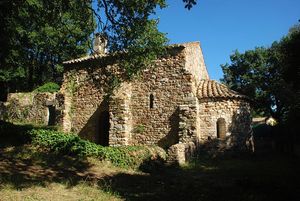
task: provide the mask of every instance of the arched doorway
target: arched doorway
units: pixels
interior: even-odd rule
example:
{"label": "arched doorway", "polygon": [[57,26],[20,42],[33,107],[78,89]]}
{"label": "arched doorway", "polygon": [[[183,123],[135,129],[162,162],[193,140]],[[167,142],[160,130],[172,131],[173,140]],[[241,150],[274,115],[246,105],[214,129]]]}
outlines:
{"label": "arched doorway", "polygon": [[52,105],[48,105],[48,123],[47,121],[48,126],[52,126],[55,125],[56,115],[55,108],[56,107]]}
{"label": "arched doorway", "polygon": [[109,116],[109,112],[107,111],[104,111],[100,112],[98,125],[98,131],[99,139],[98,143],[103,146],[108,146],[109,144],[109,131],[110,127]]}
{"label": "arched doorway", "polygon": [[224,139],[226,136],[226,123],[224,118],[219,118],[217,121],[217,126],[216,124],[217,130],[217,138]]}

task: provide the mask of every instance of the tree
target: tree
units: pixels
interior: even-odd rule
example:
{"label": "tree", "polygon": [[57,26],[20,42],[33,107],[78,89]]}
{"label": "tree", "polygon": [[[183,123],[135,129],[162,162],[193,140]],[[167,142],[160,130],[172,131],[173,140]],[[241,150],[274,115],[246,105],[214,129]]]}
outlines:
{"label": "tree", "polygon": [[98,21],[98,31],[107,36],[108,40],[108,49],[112,52],[126,52],[119,63],[125,68],[129,78],[138,72],[139,70],[147,65],[158,56],[163,53],[165,44],[166,44],[167,40],[164,34],[158,31],[157,26],[158,21],[154,19],[150,19],[150,15],[155,14],[155,9],[158,5],[161,8],[165,7],[166,5],[164,0],[154,0],[150,1],[144,0],[97,0],[97,9],[94,13]]}
{"label": "tree", "polygon": [[61,76],[62,67],[60,65],[62,61],[86,54],[89,47],[89,37],[95,27],[91,12],[88,8],[91,3],[87,1],[67,0],[69,1],[59,0],[48,1],[38,0],[23,0],[21,1],[4,1],[1,6],[2,7],[1,16],[1,44],[0,63],[1,67],[0,72],[0,82],[7,85],[13,90],[31,90],[35,87],[47,81],[56,81],[55,78]]}
{"label": "tree", "polygon": [[[109,51],[116,52],[126,51],[127,53],[125,57],[123,57],[121,63],[126,70],[129,77],[130,78],[140,70],[163,53],[167,40],[164,34],[158,31],[157,27],[158,21],[157,19],[150,18],[150,16],[155,14],[155,9],[158,7],[163,8],[167,5],[165,0],[119,0],[97,0],[97,8],[94,13],[98,21],[98,31],[107,36],[109,41],[108,45]],[[196,0],[183,0],[186,8],[190,9],[196,4]]]}
{"label": "tree", "polygon": [[293,94],[290,98],[289,110],[286,117],[293,126],[297,125],[297,122],[300,118],[300,50],[300,23],[291,28],[288,35],[282,39],[281,46],[281,50],[283,57],[282,59],[284,68],[283,71],[283,78],[289,85]]}
{"label": "tree", "polygon": [[190,10],[195,4],[196,6],[197,0],[184,0],[182,1],[186,4],[185,7],[186,8]]}
{"label": "tree", "polygon": [[224,73],[224,78],[221,80],[232,89],[244,94],[248,96],[254,100],[255,104],[253,104],[256,113],[267,115],[271,115],[280,121],[289,121],[292,119],[287,117],[293,112],[299,111],[298,102],[300,97],[295,95],[299,93],[299,58],[300,56],[298,51],[300,47],[299,42],[300,30],[298,25],[298,28],[294,28],[290,33],[278,42],[274,42],[269,48],[264,47],[256,48],[253,50],[249,50],[242,54],[237,51],[232,55],[230,56],[231,62],[230,64],[221,65]]}
{"label": "tree", "polygon": [[[10,91],[23,90],[28,91],[45,82],[50,81],[56,81],[56,77],[61,77],[63,69],[61,65],[62,61],[81,56],[88,53],[90,37],[94,30],[97,23],[98,31],[107,36],[109,42],[108,45],[109,50],[113,52],[126,52],[126,56],[120,57],[120,62],[126,70],[129,78],[151,62],[164,52],[164,47],[167,41],[165,35],[157,30],[157,26],[158,20],[149,17],[154,14],[157,7],[163,8],[167,5],[165,0],[80,0],[55,0],[51,1],[41,0],[29,0],[11,1],[5,0],[0,3],[1,9],[0,20],[1,26],[0,79],[1,89],[10,89]],[[196,4],[196,0],[183,0],[187,9],[189,9]]]}
{"label": "tree", "polygon": [[[111,51],[114,52],[126,51],[126,56],[121,59],[120,63],[126,70],[129,79],[150,63],[164,52],[167,40],[164,34],[158,31],[157,26],[159,20],[150,18],[150,16],[155,14],[155,10],[157,7],[164,8],[166,5],[166,0],[97,0],[97,10],[93,11],[98,21],[98,30],[103,34],[107,36],[109,41],[108,46]],[[185,4],[185,8],[191,9],[196,4],[197,0],[182,0]]]}

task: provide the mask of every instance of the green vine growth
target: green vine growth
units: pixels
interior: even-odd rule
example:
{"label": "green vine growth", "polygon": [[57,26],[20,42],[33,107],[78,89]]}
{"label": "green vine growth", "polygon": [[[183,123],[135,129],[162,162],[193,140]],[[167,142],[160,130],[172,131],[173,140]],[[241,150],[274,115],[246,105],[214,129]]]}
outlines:
{"label": "green vine growth", "polygon": [[141,124],[137,124],[139,125],[136,125],[134,129],[131,131],[134,133],[143,133],[145,130],[145,125]]}

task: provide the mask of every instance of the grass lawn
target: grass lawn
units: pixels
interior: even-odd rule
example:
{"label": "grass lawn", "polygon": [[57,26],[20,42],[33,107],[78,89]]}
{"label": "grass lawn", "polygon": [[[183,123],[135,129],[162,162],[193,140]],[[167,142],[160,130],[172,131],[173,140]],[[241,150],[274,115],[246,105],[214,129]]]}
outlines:
{"label": "grass lawn", "polygon": [[300,200],[300,165],[299,158],[289,158],[282,156],[258,156],[216,159],[205,159],[197,160],[182,167],[175,167],[159,166],[150,173],[133,170],[117,168],[107,162],[103,162],[90,158],[78,158],[67,156],[58,156],[51,153],[38,150],[30,145],[8,146],[0,148],[0,201],[11,200],[187,200],[212,201],[216,200],[233,201],[269,201],[273,200],[296,201]]}
{"label": "grass lawn", "polygon": [[[0,148],[0,201],[9,200],[122,200],[121,197],[112,191],[110,192],[108,186],[100,188],[97,183],[102,180],[102,178],[108,175],[111,175],[125,171],[117,168],[106,162],[100,162],[93,158],[85,159],[81,159],[65,156],[58,156],[54,154],[48,153],[38,150],[30,145],[22,145],[24,146]],[[131,173],[127,169],[126,173]]]}

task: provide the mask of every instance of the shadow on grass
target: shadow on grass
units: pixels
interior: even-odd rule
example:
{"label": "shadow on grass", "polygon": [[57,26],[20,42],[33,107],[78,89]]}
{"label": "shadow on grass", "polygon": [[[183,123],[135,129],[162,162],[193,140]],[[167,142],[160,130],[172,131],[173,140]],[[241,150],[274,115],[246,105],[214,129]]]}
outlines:
{"label": "shadow on grass", "polygon": [[104,187],[109,186],[108,190],[116,193],[127,200],[189,200],[212,201],[216,200],[233,201],[274,200],[299,200],[300,187],[299,182],[300,176],[299,163],[293,159],[287,159],[274,157],[269,159],[263,158],[231,159],[199,160],[184,167],[167,167],[161,168],[149,174],[134,174],[136,175],[122,173],[112,176],[105,177],[99,185]]}
{"label": "shadow on grass", "polygon": [[[3,148],[0,149],[0,189],[2,184],[7,184],[16,189],[27,188],[33,186],[45,186],[51,182],[57,182],[66,184],[68,186],[72,186],[77,185],[80,181],[89,180],[93,179],[96,176],[87,171],[90,167],[91,169],[91,164],[87,160],[65,156],[40,152],[32,153],[23,153],[25,152],[29,152],[32,150],[25,148],[28,146],[24,145],[26,146]],[[30,157],[25,156],[28,154]]]}
{"label": "shadow on grass", "polygon": [[[66,184],[68,186],[73,186],[77,184],[81,181],[92,180],[96,177],[91,171],[88,171],[93,165],[88,162],[86,158],[74,157],[52,153],[47,150],[38,149],[31,145],[31,137],[28,131],[34,128],[42,128],[29,125],[15,125],[11,123],[0,121],[0,188],[4,185],[9,185],[13,188],[17,189],[28,188],[32,186],[45,186],[51,182],[57,182]],[[43,129],[47,129],[47,127],[43,127]]]}
{"label": "shadow on grass", "polygon": [[12,146],[8,144],[0,149],[0,190],[3,186],[8,185],[15,189],[29,188],[33,186],[46,186],[52,182],[62,183],[69,187],[74,186],[81,182],[89,182],[97,188],[116,194],[126,200],[185,200],[214,201],[218,200],[231,201],[253,201],[280,200],[296,201],[300,200],[300,171],[299,158],[289,158],[285,156],[255,156],[228,158],[219,158],[211,159],[202,157],[183,167],[167,166],[160,161],[147,161],[139,167],[145,172],[131,172],[129,173],[119,172],[112,174],[100,174],[91,170],[93,165],[83,158],[74,157],[59,155],[43,151],[37,150],[31,145],[17,144],[21,146]]}

